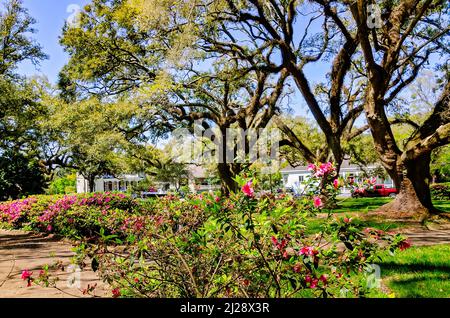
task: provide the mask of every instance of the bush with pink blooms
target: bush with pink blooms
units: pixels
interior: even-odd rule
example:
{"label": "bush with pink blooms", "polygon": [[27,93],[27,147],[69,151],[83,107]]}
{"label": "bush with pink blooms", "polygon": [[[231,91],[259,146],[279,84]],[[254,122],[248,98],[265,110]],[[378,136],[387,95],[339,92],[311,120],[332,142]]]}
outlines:
{"label": "bush with pink blooms", "polygon": [[125,225],[133,222],[139,212],[137,208],[137,203],[128,196],[121,193],[94,193],[96,194],[42,196],[36,196],[21,200],[0,203],[0,221],[3,228],[18,229],[25,229],[58,234],[66,237],[78,239],[85,238],[95,239],[102,228],[115,233],[125,236],[123,229]]}
{"label": "bush with pink blooms", "polygon": [[[395,251],[409,246],[402,236],[385,233],[379,230],[366,229],[350,218],[337,218],[330,216],[320,232],[310,236],[308,219],[324,208],[321,186],[326,178],[333,180],[333,164],[311,166],[312,178],[318,181],[310,183],[306,196],[297,199],[287,194],[262,194],[258,190],[258,180],[249,174],[235,178],[242,190],[227,197],[206,194],[192,195],[182,198],[171,195],[158,199],[134,200],[124,195],[115,193],[70,196],[36,197],[25,200],[0,204],[0,217],[6,226],[55,233],[80,241],[76,249],[76,263],[82,267],[88,262],[114,290],[114,297],[362,297],[370,291],[365,284],[365,273],[372,270],[371,264],[386,250]],[[340,182],[328,182],[329,191],[339,191]],[[24,272],[24,278],[30,283],[30,273]]]}
{"label": "bush with pink blooms", "polygon": [[[114,287],[114,297],[361,297],[370,292],[365,281],[367,273],[373,270],[371,266],[385,250],[394,251],[405,246],[405,239],[399,235],[392,235],[379,230],[365,229],[357,222],[349,218],[328,218],[327,223],[319,233],[309,235],[307,218],[323,209],[314,193],[319,190],[309,189],[311,195],[298,200],[287,194],[258,194],[258,180],[247,174],[237,178],[241,191],[226,197],[217,197],[209,195],[195,195],[182,199],[172,196],[146,202],[147,213],[145,225],[138,231],[130,232],[129,236],[119,244],[116,238],[107,238],[96,244],[83,244],[78,250],[78,258],[83,266],[86,259],[94,259],[103,278]],[[329,175],[325,173],[317,178]]]}

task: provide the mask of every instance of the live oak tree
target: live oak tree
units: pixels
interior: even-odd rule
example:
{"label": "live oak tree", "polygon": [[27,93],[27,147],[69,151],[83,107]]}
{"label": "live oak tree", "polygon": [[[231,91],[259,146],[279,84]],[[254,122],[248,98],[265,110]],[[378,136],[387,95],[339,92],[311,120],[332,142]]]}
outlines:
{"label": "live oak tree", "polygon": [[34,41],[30,35],[36,32],[32,25],[36,22],[28,13],[21,0],[7,0],[0,12],[0,74],[2,77],[17,78],[19,74],[15,73],[19,63],[26,61],[30,61],[36,65],[42,60],[47,57],[43,52],[41,46]]}
{"label": "live oak tree", "polygon": [[36,65],[46,57],[40,46],[31,38],[35,30],[32,26],[35,22],[19,0],[10,0],[5,2],[0,9],[0,177],[0,199],[11,197],[16,198],[22,195],[42,192],[46,179],[41,154],[37,150],[40,143],[40,133],[35,126],[36,119],[45,113],[45,108],[39,101],[40,96],[38,81],[33,79],[27,79],[17,73],[18,63],[31,62]]}
{"label": "live oak tree", "polygon": [[[400,189],[400,193],[393,202],[381,208],[382,211],[395,215],[409,217],[413,216],[426,217],[431,213],[438,212],[433,207],[429,190],[431,153],[434,149],[449,143],[450,139],[449,109],[448,36],[450,30],[445,9],[446,1],[384,1],[380,3],[379,27],[369,28],[368,19],[369,15],[366,1],[360,0],[346,3],[355,21],[351,24],[358,28],[358,36],[365,63],[364,67],[368,77],[364,108],[369,127],[375,143],[375,148],[384,167]],[[444,81],[441,95],[432,108],[431,116],[415,130],[401,151],[394,137],[387,113],[388,107],[398,98],[400,93],[415,80],[421,69],[430,61],[430,57],[433,53],[442,57],[445,62],[441,67]]]}
{"label": "live oak tree", "polygon": [[[229,0],[223,1],[221,9],[207,14],[223,24],[223,33],[233,28],[248,37],[252,47],[241,47],[230,36],[228,41],[214,40],[208,41],[222,50],[235,51],[239,58],[256,55],[263,50],[274,52],[270,61],[264,60],[258,66],[276,72],[278,67],[285,67],[293,77],[316,121],[326,136],[328,145],[336,161],[340,161],[344,153],[341,144],[341,133],[347,127],[346,123],[355,117],[342,114],[342,93],[345,88],[345,77],[353,66],[366,79],[363,84],[358,111],[364,110],[374,141],[376,150],[384,167],[400,189],[400,194],[394,202],[382,210],[408,215],[426,215],[433,210],[428,186],[430,155],[433,149],[448,143],[448,94],[445,88],[429,119],[417,128],[403,151],[399,149],[393,136],[391,125],[386,108],[397,101],[401,92],[413,82],[434,51],[448,62],[448,22],[446,22],[445,1],[383,1],[378,3],[381,10],[380,27],[369,28],[371,18],[367,1],[313,1],[314,5],[293,1],[264,1],[252,0],[241,2]],[[311,88],[304,71],[304,65],[319,60],[330,45],[330,35],[335,31],[342,40],[338,43],[330,74],[329,107],[329,120]],[[304,36],[295,36],[295,20],[302,5],[319,6],[323,15],[323,40],[318,39],[305,48]],[[441,66],[444,78],[448,79],[448,64]],[[362,56],[364,62],[361,66],[356,62]]]}
{"label": "live oak tree", "polygon": [[139,114],[139,106],[126,101],[102,102],[95,96],[81,101],[66,103],[57,96],[51,96],[45,101],[49,107],[48,117],[40,122],[41,129],[50,135],[55,150],[53,157],[49,162],[59,167],[75,169],[79,173],[85,177],[88,182],[90,192],[94,192],[94,184],[95,178],[106,174],[116,175],[127,171],[128,167],[126,162],[133,141],[139,137],[139,123],[131,123],[136,114]]}
{"label": "live oak tree", "polygon": [[[231,56],[225,56],[220,52],[204,46],[202,37],[204,30],[185,27],[183,21],[189,21],[189,16],[192,10],[185,5],[178,6],[170,2],[152,2],[158,11],[158,15],[149,15],[133,2],[123,1],[93,1],[91,5],[86,6],[80,17],[80,27],[66,27],[61,42],[65,47],[71,58],[63,73],[67,88],[76,87],[82,92],[110,96],[127,93],[131,96],[141,96],[142,104],[153,105],[153,128],[171,130],[181,127],[192,128],[195,121],[201,120],[204,128],[218,128],[222,144],[226,144],[225,135],[226,130],[233,127],[245,130],[264,128],[272,116],[279,111],[279,101],[284,93],[284,86],[288,73],[282,69],[276,74],[260,69],[242,70],[240,63]],[[218,169],[225,192],[236,190],[237,184],[232,178],[242,170],[242,164],[231,162],[218,162]],[[199,64],[208,65],[211,70],[207,71]],[[213,26],[207,30],[213,33],[217,32]],[[189,57],[178,60],[185,52]]]}
{"label": "live oak tree", "polygon": [[[359,41],[355,31],[346,29],[346,18],[338,15],[335,7],[327,3],[316,3],[296,1],[239,1],[226,0],[222,1],[196,1],[198,11],[205,14],[196,21],[196,29],[209,30],[212,24],[218,32],[214,33],[206,31],[201,35],[205,48],[229,55],[243,63],[245,68],[264,70],[275,74],[285,69],[293,79],[309,110],[326,138],[327,148],[318,157],[282,121],[278,121],[280,127],[287,135],[286,143],[294,147],[309,161],[323,160],[328,157],[329,148],[339,168],[345,154],[341,141],[363,109],[359,102],[362,82],[352,81],[350,72]],[[318,62],[330,61],[329,66],[329,82],[316,88],[327,97],[320,99],[305,70]],[[314,31],[314,28],[321,28],[320,32]]]}

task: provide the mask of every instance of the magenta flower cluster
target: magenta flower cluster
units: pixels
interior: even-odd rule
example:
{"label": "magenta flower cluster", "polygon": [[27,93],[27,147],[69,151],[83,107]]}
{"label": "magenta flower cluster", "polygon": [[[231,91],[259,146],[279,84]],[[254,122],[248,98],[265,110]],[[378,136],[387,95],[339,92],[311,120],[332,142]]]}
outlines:
{"label": "magenta flower cluster", "polygon": [[33,204],[37,202],[37,198],[31,197],[26,199],[14,201],[6,203],[0,204],[0,219],[7,222],[12,223],[16,220],[19,219],[23,212],[29,210]]}
{"label": "magenta flower cluster", "polygon": [[323,177],[335,171],[335,167],[334,167],[332,162],[328,162],[326,163],[322,163],[317,165],[312,163],[308,165],[307,170],[312,172],[313,173],[315,177]]}

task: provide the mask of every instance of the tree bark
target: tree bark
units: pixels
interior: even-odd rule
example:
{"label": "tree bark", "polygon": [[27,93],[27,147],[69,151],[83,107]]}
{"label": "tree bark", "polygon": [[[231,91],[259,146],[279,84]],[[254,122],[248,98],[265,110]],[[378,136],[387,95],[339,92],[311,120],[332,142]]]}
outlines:
{"label": "tree bark", "polygon": [[88,184],[89,192],[92,193],[94,192],[95,184],[95,176],[90,175],[87,179],[88,179]]}
{"label": "tree bark", "polygon": [[388,214],[389,218],[400,219],[415,219],[422,221],[427,218],[432,214],[440,212],[433,207],[429,185],[431,181],[430,167],[431,157],[431,153],[427,152],[418,156],[416,160],[410,160],[406,162],[401,162],[396,169],[399,172],[397,176],[399,193],[394,200],[378,209],[376,213]]}
{"label": "tree bark", "polygon": [[219,163],[218,166],[218,171],[221,182],[222,193],[223,195],[227,195],[231,193],[232,192],[237,192],[239,189],[238,185],[234,179],[241,171],[237,164]]}

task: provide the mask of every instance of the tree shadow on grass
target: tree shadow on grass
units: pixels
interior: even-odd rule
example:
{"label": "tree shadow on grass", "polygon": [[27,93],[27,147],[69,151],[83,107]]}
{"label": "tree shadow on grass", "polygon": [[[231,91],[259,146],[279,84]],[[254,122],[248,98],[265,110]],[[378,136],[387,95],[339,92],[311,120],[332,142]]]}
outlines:
{"label": "tree shadow on grass", "polygon": [[430,298],[450,297],[450,265],[443,264],[438,265],[420,264],[399,264],[391,262],[387,262],[380,264],[382,277],[388,279],[388,285],[399,297],[416,298]]}
{"label": "tree shadow on grass", "polygon": [[379,264],[382,270],[396,273],[425,272],[441,272],[450,275],[450,264],[435,265],[425,264],[400,264],[393,262],[386,261]]}

